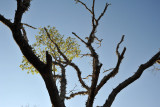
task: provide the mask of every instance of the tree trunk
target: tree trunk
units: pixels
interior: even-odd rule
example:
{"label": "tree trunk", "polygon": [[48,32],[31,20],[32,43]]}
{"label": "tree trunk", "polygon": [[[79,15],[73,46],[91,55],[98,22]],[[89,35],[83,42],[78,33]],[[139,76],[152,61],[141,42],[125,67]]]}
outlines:
{"label": "tree trunk", "polygon": [[64,103],[60,98],[59,93],[54,80],[52,74],[47,71],[43,71],[46,72],[41,74],[44,81],[47,89],[52,103],[52,107],[65,107]]}

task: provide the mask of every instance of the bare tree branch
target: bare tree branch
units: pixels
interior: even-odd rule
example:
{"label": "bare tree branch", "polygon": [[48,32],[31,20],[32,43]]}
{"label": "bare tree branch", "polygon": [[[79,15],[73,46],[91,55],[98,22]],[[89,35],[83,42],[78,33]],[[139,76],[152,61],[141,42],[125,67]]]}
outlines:
{"label": "bare tree branch", "polygon": [[106,3],[105,7],[103,11],[99,17],[98,16],[97,22],[100,20],[106,11],[109,5],[112,5],[107,3]]}
{"label": "bare tree branch", "polygon": [[108,98],[103,106],[104,107],[111,107],[112,104],[116,96],[119,92],[130,84],[132,83],[139,78],[140,78],[141,74],[142,76],[143,71],[150,67],[155,63],[158,58],[160,58],[160,51],[152,57],[149,61],[144,64],[141,64],[137,71],[135,72],[136,73],[121,83],[115,88],[113,90],[110,94]]}
{"label": "bare tree branch", "polygon": [[52,57],[48,54],[50,53],[46,52],[46,59],[47,64],[46,64],[39,59],[35,54],[32,49],[32,48],[24,38],[21,30],[22,28],[22,22],[21,24],[22,17],[24,12],[28,10],[30,6],[30,1],[32,0],[17,0],[17,8],[14,19],[14,24],[12,24],[9,20],[5,19],[1,14],[0,17],[0,21],[1,21],[11,29],[12,33],[14,39],[18,45],[20,49],[23,54],[32,65],[38,70],[42,77],[45,83],[47,89],[53,106],[58,107],[65,107],[64,102],[62,102],[60,97],[58,93],[58,90],[52,76]]}
{"label": "bare tree branch", "polygon": [[73,32],[71,33],[74,35],[83,42],[83,43],[87,45],[88,44],[75,33]]}
{"label": "bare tree branch", "polygon": [[34,53],[31,46],[28,43],[24,38],[22,33],[21,31],[22,27],[21,20],[23,13],[27,10],[25,9],[29,8],[30,4],[30,2],[27,3],[28,5],[29,6],[24,9],[22,6],[25,5],[21,3],[23,2],[21,0],[17,0],[17,8],[14,19],[14,25],[12,29],[13,37],[16,42],[20,48],[23,54],[32,65],[40,72],[42,72],[42,70],[46,65],[41,61],[40,60]]}
{"label": "bare tree branch", "polygon": [[50,38],[50,34],[48,32],[46,28],[44,28],[47,34],[47,35],[51,41],[52,42],[54,43],[58,51],[63,57],[66,61],[66,62],[59,61],[61,62],[71,66],[74,68],[75,68],[75,69],[77,72],[78,77],[80,82],[82,86],[88,90],[89,88],[88,87],[84,82],[81,77],[81,72],[77,65],[76,66],[73,62],[72,64],[71,61],[69,61],[67,57],[63,54],[57,44]]}
{"label": "bare tree branch", "polygon": [[118,50],[120,45],[123,41],[124,40],[124,36],[123,34],[120,42],[119,42],[116,49],[116,53],[119,59],[120,55],[120,54]]}
{"label": "bare tree branch", "polygon": [[115,69],[116,68],[111,68],[109,69],[104,71],[103,73],[104,73],[111,70]]}
{"label": "bare tree branch", "polygon": [[68,96],[64,97],[68,100],[78,95],[87,95],[88,93],[88,91],[82,91],[80,92],[72,93],[71,95],[67,97]]}
{"label": "bare tree branch", "polygon": [[89,91],[89,94],[86,104],[87,107],[92,107],[93,105],[93,104],[95,97],[95,92],[98,80],[101,67],[102,67],[102,65],[100,62],[99,64],[98,55],[97,55],[93,57],[93,67],[92,78],[91,87]]}
{"label": "bare tree branch", "polygon": [[95,91],[99,76],[100,70],[102,66],[103,65],[99,62],[98,55],[94,49],[91,45],[88,45],[89,50],[91,51],[91,55],[93,58],[93,67],[92,78],[91,87],[89,91],[89,94],[88,99],[86,103],[86,106],[89,107],[93,105],[93,103],[95,95]]}
{"label": "bare tree branch", "polygon": [[89,53],[85,54],[79,54],[82,55],[81,58],[85,56],[91,56],[91,54],[87,54]]}
{"label": "bare tree branch", "polygon": [[[90,87],[88,98],[86,104],[87,107],[91,107],[93,106],[93,102],[95,97],[95,92],[99,76],[100,70],[102,66],[102,65],[99,61],[98,55],[92,45],[92,43],[95,41],[93,40],[97,37],[95,36],[97,25],[98,27],[98,21],[101,19],[97,20],[96,21],[94,9],[95,7],[95,0],[93,0],[92,7],[92,29],[90,34],[88,38],[87,46],[89,49],[91,53],[91,55],[93,58],[93,70],[92,74],[91,89]],[[104,13],[103,13],[101,17],[102,17]]]}
{"label": "bare tree branch", "polygon": [[60,68],[61,66],[61,77],[60,84],[61,82],[60,91],[60,96],[62,101],[64,102],[66,94],[66,84],[67,86],[66,74],[65,65],[64,67],[61,63]]}
{"label": "bare tree branch", "polygon": [[79,0],[77,1],[82,4],[91,14],[93,14],[91,10],[88,8],[86,4]]}
{"label": "bare tree branch", "polygon": [[92,75],[89,75],[86,77],[82,79],[89,79],[87,78],[92,77]]}
{"label": "bare tree branch", "polygon": [[54,61],[52,61],[53,64],[58,65],[60,66],[61,70],[61,75],[53,75],[53,77],[56,81],[56,78],[59,78],[60,80],[60,96],[62,101],[64,101],[65,100],[66,92],[67,79],[66,78],[66,72],[65,67],[67,67],[58,62]]}
{"label": "bare tree branch", "polygon": [[92,45],[90,44],[94,42],[95,35],[96,29],[98,25],[98,23],[95,23],[96,18],[95,17],[94,7],[95,5],[95,0],[93,0],[92,7],[92,14],[93,12],[92,17],[92,30],[88,39],[88,46]]}
{"label": "bare tree branch", "polygon": [[71,62],[69,65],[73,67],[77,72],[77,75],[79,79],[79,81],[83,87],[87,90],[89,90],[89,88],[82,79],[81,74],[81,72],[79,68],[75,63]]}
{"label": "bare tree branch", "polygon": [[123,35],[120,42],[117,44],[116,52],[118,59],[116,66],[108,75],[104,76],[102,80],[100,82],[96,89],[95,94],[99,93],[98,92],[109,79],[113,77],[118,73],[120,65],[125,53],[126,49],[127,48],[124,48],[121,54],[120,54],[118,50],[120,45],[123,41],[124,39],[124,35]]}
{"label": "bare tree branch", "polygon": [[76,83],[74,87],[74,88],[67,93],[67,94],[74,93],[72,92],[77,91],[75,90],[77,86]]}
{"label": "bare tree branch", "polygon": [[79,81],[81,83],[82,87],[86,89],[87,90],[89,90],[89,88],[82,79],[81,74],[81,72],[79,68],[75,63],[71,62],[70,63],[63,61],[58,61],[60,62],[71,66],[76,70]]}
{"label": "bare tree branch", "polygon": [[99,48],[101,45],[103,39],[99,40],[95,35],[95,39],[100,43],[95,43],[98,44],[100,45],[96,48]]}
{"label": "bare tree branch", "polygon": [[10,20],[5,18],[5,17],[0,14],[0,21],[5,24],[5,25],[11,29],[12,29],[13,25],[13,24]]}
{"label": "bare tree branch", "polygon": [[24,25],[33,29],[38,29],[28,24],[24,23],[21,23]]}
{"label": "bare tree branch", "polygon": [[15,24],[20,25],[21,23],[23,13],[29,9],[31,0],[22,0],[24,1],[20,0],[17,0],[17,9],[15,14],[14,23]]}
{"label": "bare tree branch", "polygon": [[94,27],[95,15],[95,11],[94,13],[95,7],[95,0],[93,0],[92,9],[92,14],[93,12],[92,17],[92,23]]}

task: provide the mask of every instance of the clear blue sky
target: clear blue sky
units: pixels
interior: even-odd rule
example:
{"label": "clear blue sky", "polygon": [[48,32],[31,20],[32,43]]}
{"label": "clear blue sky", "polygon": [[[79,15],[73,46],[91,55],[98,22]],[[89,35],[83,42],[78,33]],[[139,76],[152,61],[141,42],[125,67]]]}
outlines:
{"label": "clear blue sky", "polygon": [[[97,37],[103,38],[103,42],[101,47],[96,51],[99,53],[100,59],[103,64],[103,69],[108,69],[114,67],[116,63],[117,59],[115,52],[116,44],[120,41],[122,34],[126,35],[121,50],[124,46],[128,47],[118,75],[113,79],[111,79],[99,93],[95,100],[94,107],[97,105],[103,105],[105,101],[112,89],[116,87],[122,81],[130,76],[136,71],[140,64],[144,63],[155,54],[159,50],[160,46],[160,0],[108,0],[108,2],[112,4],[108,9],[106,13],[100,22],[97,32]],[[19,66],[21,63],[22,55],[17,45],[13,40],[11,32],[7,27],[0,23],[0,95],[0,107],[19,107],[27,105],[30,105],[30,107],[51,107],[50,100],[42,78],[38,75],[27,74],[27,72],[20,69]],[[82,6],[78,4],[75,4],[74,0],[32,0],[30,10],[24,14],[23,18],[23,22],[31,25],[36,27],[45,26],[49,25],[54,26],[58,29],[60,33],[65,35],[72,36],[71,32],[75,32],[83,38],[87,37],[91,29],[91,17],[88,11]],[[120,92],[113,103],[112,107],[160,107],[160,82],[160,72],[152,71],[151,72],[151,68],[145,71],[139,80],[138,80]],[[1,0],[0,5],[0,14],[4,15],[5,17],[13,20],[14,13],[16,8],[16,0]],[[66,102],[66,107],[84,107],[86,98],[82,96]],[[77,79],[74,75],[75,75],[75,70],[68,68],[67,70],[70,80],[68,84],[73,84],[67,87],[68,88],[72,89]],[[83,77],[92,70],[85,65],[91,61],[84,62],[84,60],[80,61],[75,60],[75,63],[79,64],[83,72]],[[107,0],[96,0],[96,14],[99,15],[103,9],[104,5]],[[39,30],[27,29],[29,41],[32,43],[35,41],[34,36]],[[91,0],[82,0],[86,1],[87,5],[91,6]],[[81,48],[84,51],[86,51],[83,44]],[[101,78],[104,74],[101,74]]]}

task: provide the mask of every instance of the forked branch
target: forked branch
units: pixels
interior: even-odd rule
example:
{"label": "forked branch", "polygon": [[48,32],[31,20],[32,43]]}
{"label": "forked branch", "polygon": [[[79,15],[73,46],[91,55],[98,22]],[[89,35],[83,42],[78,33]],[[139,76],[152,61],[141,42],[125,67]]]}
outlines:
{"label": "forked branch", "polygon": [[69,65],[73,67],[77,72],[77,74],[79,81],[84,88],[85,88],[88,92],[89,88],[82,79],[81,74],[81,72],[79,68],[76,64],[71,62]]}
{"label": "forked branch", "polygon": [[95,94],[99,93],[98,92],[104,85],[109,79],[113,77],[118,73],[120,65],[124,56],[126,50],[125,46],[124,48],[121,54],[120,54],[118,50],[120,45],[123,41],[124,39],[124,35],[123,35],[120,42],[117,44],[116,52],[118,59],[116,66],[108,75],[104,76],[102,80],[100,82],[96,89]]}
{"label": "forked branch", "polygon": [[105,13],[109,5],[112,5],[107,3],[106,3],[105,7],[103,11],[98,18],[97,21],[99,21]]}
{"label": "forked branch", "polygon": [[74,67],[77,72],[78,77],[80,82],[82,86],[88,90],[89,89],[87,85],[86,85],[82,79],[81,74],[81,72],[77,65],[76,65],[70,61],[69,60],[63,53],[58,46],[55,41],[51,39],[50,35],[47,30],[48,29],[44,28],[46,32],[48,37],[51,41],[52,42],[54,43],[57,49],[60,54],[61,56],[62,54],[62,56],[65,60],[67,62],[60,61],[58,62],[64,63],[73,67],[73,69]]}
{"label": "forked branch", "polygon": [[91,10],[88,8],[86,4],[79,0],[76,1],[80,3],[92,14],[93,14]]}
{"label": "forked branch", "polygon": [[103,106],[104,107],[111,107],[112,104],[114,100],[118,93],[130,84],[134,82],[135,80],[139,79],[143,72],[145,70],[153,65],[156,61],[156,59],[157,61],[159,57],[160,59],[160,51],[152,57],[149,61],[144,64],[141,64],[137,71],[135,72],[136,73],[121,83],[115,88],[113,90],[110,94],[108,98]]}
{"label": "forked branch", "polygon": [[120,56],[119,49],[120,44],[124,41],[124,36],[123,34],[120,42],[119,42],[116,49],[116,53],[119,59]]}

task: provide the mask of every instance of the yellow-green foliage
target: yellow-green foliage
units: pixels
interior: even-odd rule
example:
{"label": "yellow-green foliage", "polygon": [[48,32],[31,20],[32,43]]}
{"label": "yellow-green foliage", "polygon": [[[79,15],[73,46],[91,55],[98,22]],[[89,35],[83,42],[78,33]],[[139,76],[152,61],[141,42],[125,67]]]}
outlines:
{"label": "yellow-green foliage", "polygon": [[[65,39],[64,36],[65,35],[61,35],[57,32],[59,31],[54,28],[56,27],[52,27],[48,26],[47,28],[49,35],[50,33],[50,39],[47,35],[43,27],[38,29],[40,30],[39,35],[34,36],[36,37],[36,41],[32,46],[34,53],[39,57],[41,61],[46,62],[45,55],[46,51],[48,51],[54,60],[57,59],[62,61],[64,60],[63,58],[58,51],[54,43],[53,44],[53,40],[58,46],[64,55],[70,60],[71,60],[76,57],[79,57],[80,52],[79,46],[77,42],[74,38],[69,37]],[[23,69],[21,70],[25,70],[29,71],[27,73],[31,72],[33,74],[38,72],[27,60],[23,55],[22,64],[19,66]],[[56,67],[55,70],[56,71],[57,71]]]}

